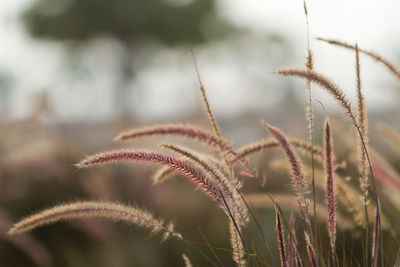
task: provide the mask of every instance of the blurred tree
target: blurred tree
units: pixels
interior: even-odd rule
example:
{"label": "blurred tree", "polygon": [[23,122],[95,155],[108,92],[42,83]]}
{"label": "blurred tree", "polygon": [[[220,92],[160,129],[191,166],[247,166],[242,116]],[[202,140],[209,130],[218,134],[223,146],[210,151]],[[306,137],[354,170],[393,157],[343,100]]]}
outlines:
{"label": "blurred tree", "polygon": [[[114,38],[121,43],[125,51],[121,60],[120,83],[117,87],[115,99],[119,102],[116,106],[122,114],[129,110],[128,84],[134,75],[133,60],[134,47],[139,43],[144,45],[149,41],[155,41],[167,46],[172,47],[183,45],[188,45],[192,46],[206,42],[209,38],[221,38],[231,31],[232,27],[224,20],[217,16],[215,0],[37,0],[23,12],[22,17],[25,26],[30,34],[35,38],[61,41],[69,46],[79,44],[84,45],[101,37]],[[204,25],[208,25],[206,31]]]}

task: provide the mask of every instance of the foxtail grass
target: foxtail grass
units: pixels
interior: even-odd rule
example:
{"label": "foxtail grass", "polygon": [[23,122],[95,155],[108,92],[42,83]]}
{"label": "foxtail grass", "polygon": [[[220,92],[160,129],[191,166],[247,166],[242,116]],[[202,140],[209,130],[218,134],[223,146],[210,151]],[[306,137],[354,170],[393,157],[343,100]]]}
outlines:
{"label": "foxtail grass", "polygon": [[325,76],[319,73],[313,71],[301,69],[289,68],[283,68],[278,70],[278,74],[285,76],[296,76],[308,80],[308,79],[315,83],[319,84],[322,88],[326,90],[336,99],[340,106],[342,106],[350,119],[353,125],[356,129],[361,141],[363,149],[365,152],[371,176],[371,180],[372,190],[374,194],[374,198],[378,214],[378,226],[380,235],[380,246],[379,250],[381,255],[381,264],[383,267],[384,260],[383,239],[382,234],[382,230],[380,210],[380,203],[374,173],[368,151],[367,146],[358,122],[352,110],[350,101],[344,93],[337,84],[333,82]]}
{"label": "foxtail grass", "polygon": [[294,152],[294,151],[288,140],[282,132],[282,131],[277,128],[270,125],[264,121],[263,122],[264,127],[269,130],[272,134],[279,142],[281,146],[284,151],[289,162],[290,168],[292,175],[292,179],[293,189],[297,197],[303,202],[304,206],[300,204],[300,209],[305,212],[306,216],[304,218],[308,224],[310,223],[308,214],[309,212],[307,197],[307,195],[309,192],[309,186],[306,180],[302,165],[300,161]]}
{"label": "foxtail grass", "polygon": [[336,232],[337,224],[337,208],[335,187],[334,166],[334,158],[333,145],[329,120],[327,119],[325,123],[325,134],[324,138],[325,144],[325,163],[326,185],[326,189],[325,194],[326,202],[328,213],[328,234],[332,259],[335,263],[336,249]]}
{"label": "foxtail grass", "polygon": [[276,222],[276,226],[275,230],[277,235],[277,239],[280,256],[281,264],[282,267],[287,267],[288,265],[287,260],[287,256],[285,240],[284,231],[280,214],[278,209],[276,208],[275,207]]}
{"label": "foxtail grass", "polygon": [[189,178],[194,184],[202,189],[210,198],[219,203],[221,203],[221,197],[217,186],[201,172],[189,164],[181,160],[170,155],[143,150],[122,150],[118,151],[111,151],[90,156],[78,163],[77,166],[81,168],[90,167],[103,164],[121,162],[143,161],[171,167],[172,168],[185,177]]}
{"label": "foxtail grass", "polygon": [[171,237],[182,239],[182,235],[175,231],[172,223],[166,224],[161,220],[155,218],[150,212],[134,207],[120,204],[105,202],[77,202],[73,203],[63,204],[42,211],[27,217],[17,223],[7,232],[11,235],[30,231],[40,226],[51,224],[56,222],[84,218],[99,218],[114,221],[122,221],[126,223],[140,226],[148,229],[154,233],[162,232],[164,240]]}

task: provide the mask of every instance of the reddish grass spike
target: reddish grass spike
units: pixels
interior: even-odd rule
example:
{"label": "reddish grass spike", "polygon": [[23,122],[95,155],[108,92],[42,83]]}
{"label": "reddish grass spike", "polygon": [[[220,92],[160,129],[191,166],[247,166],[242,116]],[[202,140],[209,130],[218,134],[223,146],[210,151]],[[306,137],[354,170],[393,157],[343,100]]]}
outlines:
{"label": "reddish grass spike", "polygon": [[327,119],[325,123],[325,173],[327,178],[326,187],[326,203],[328,211],[328,235],[329,237],[332,256],[334,258],[336,253],[335,252],[336,234],[337,220],[337,216],[336,195],[335,190],[334,167],[334,158],[333,145],[329,120]]}
{"label": "reddish grass spike", "polygon": [[203,174],[194,168],[189,164],[170,155],[142,150],[121,150],[119,151],[111,151],[91,156],[81,161],[77,166],[83,168],[102,164],[118,162],[141,161],[150,162],[170,167],[174,169],[179,173],[188,178],[195,184],[201,188],[206,194],[221,205],[221,201],[218,187]]}
{"label": "reddish grass spike", "polygon": [[[396,78],[400,80],[400,69],[397,67],[392,63],[375,52],[362,49],[359,49],[360,52],[365,54],[365,55],[369,56],[375,60],[382,63]],[[354,45],[337,40],[331,39],[327,39],[318,37],[317,40],[325,42],[334,45],[349,49],[355,50],[356,48]]]}
{"label": "reddish grass spike", "polygon": [[286,247],[285,242],[284,231],[282,223],[280,214],[277,208],[275,206],[276,218],[276,231],[279,249],[280,255],[281,265],[282,267],[286,267],[288,266],[287,261]]}
{"label": "reddish grass spike", "polygon": [[283,133],[279,129],[274,127],[263,121],[264,126],[270,131],[279,142],[281,146],[285,152],[289,162],[292,174],[292,178],[295,192],[299,198],[303,198],[305,200],[309,187],[305,178],[304,172],[300,161],[297,157],[287,139]]}

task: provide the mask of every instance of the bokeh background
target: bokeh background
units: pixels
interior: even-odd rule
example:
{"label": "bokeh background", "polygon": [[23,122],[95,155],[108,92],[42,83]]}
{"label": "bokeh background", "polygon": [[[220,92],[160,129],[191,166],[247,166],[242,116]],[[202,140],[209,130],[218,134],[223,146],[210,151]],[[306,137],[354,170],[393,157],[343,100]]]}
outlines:
{"label": "bokeh background", "polygon": [[[284,129],[290,136],[306,139],[305,103],[306,93],[303,81],[280,77],[273,73],[281,66],[304,66],[307,46],[307,30],[302,1],[174,0],[15,0],[0,2],[0,190],[0,262],[4,266],[182,266],[181,253],[187,253],[200,267],[206,264],[200,256],[178,242],[170,241],[160,244],[160,239],[134,228],[88,220],[49,226],[20,237],[10,237],[5,234],[12,222],[32,212],[57,203],[80,199],[96,199],[118,201],[145,206],[161,217],[169,218],[176,222],[177,227],[188,239],[203,243],[201,231],[215,247],[229,248],[225,215],[191,185],[177,177],[167,183],[153,187],[149,178],[156,168],[149,165],[133,164],[78,171],[73,165],[86,155],[118,147],[148,147],[155,149],[165,140],[151,139],[123,145],[113,142],[112,138],[122,130],[155,123],[182,122],[208,127],[190,52],[194,48],[202,79],[223,132],[237,147],[268,135],[259,122],[261,118]],[[397,1],[314,1],[308,3],[310,31],[310,46],[314,53],[315,68],[338,81],[350,98],[355,98],[354,53],[318,42],[313,37],[337,38],[376,51],[400,66],[400,20],[397,15],[400,5]],[[372,146],[390,162],[395,170],[400,168],[399,156],[387,140],[389,126],[394,131],[400,131],[400,84],[384,67],[363,56],[361,62],[363,85],[369,112]],[[314,98],[323,102],[338,131],[338,157],[345,160],[354,145],[351,128],[343,118],[343,113],[322,90],[314,89]],[[249,192],[288,192],[288,180],[284,182],[274,179],[275,172],[269,173],[266,162],[282,155],[277,153],[256,158],[251,164],[268,174],[268,186],[260,189],[257,182],[251,182],[244,188]],[[268,204],[260,209],[259,215],[270,239],[274,240],[274,214]],[[315,101],[317,143],[319,141],[325,112]],[[229,262],[229,252],[220,251],[221,257]]]}

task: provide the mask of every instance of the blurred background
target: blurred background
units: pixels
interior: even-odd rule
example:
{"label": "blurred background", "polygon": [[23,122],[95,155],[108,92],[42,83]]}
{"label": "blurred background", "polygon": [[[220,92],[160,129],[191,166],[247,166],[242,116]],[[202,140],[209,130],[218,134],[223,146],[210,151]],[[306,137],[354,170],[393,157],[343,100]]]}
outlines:
{"label": "blurred background", "polygon": [[[96,199],[134,203],[147,207],[159,216],[172,219],[187,238],[202,243],[201,231],[215,247],[229,248],[228,231],[223,213],[189,184],[178,178],[153,188],[149,178],[156,168],[148,165],[133,164],[78,171],[73,165],[86,155],[118,147],[149,147],[155,149],[165,140],[151,139],[123,145],[111,141],[121,130],[157,123],[182,122],[208,127],[190,50],[194,48],[201,77],[223,132],[236,147],[268,136],[258,120],[263,119],[282,128],[290,136],[306,139],[305,101],[307,94],[302,80],[281,77],[273,73],[281,66],[304,67],[307,45],[307,30],[302,1],[175,0],[14,0],[0,2],[0,189],[0,260],[8,266],[182,266],[181,253],[187,253],[200,267],[206,264],[200,256],[178,242],[170,241],[160,244],[160,237],[149,237],[144,231],[89,220],[46,227],[20,237],[10,237],[5,234],[12,222],[34,211],[62,202],[80,199]],[[316,41],[314,37],[336,38],[375,51],[400,66],[400,20],[396,11],[400,9],[400,1],[392,0],[379,4],[374,1],[336,1],[331,3],[309,0],[308,4],[310,31],[310,47],[314,54],[315,68],[337,81],[355,102],[354,52],[334,47]],[[362,55],[361,70],[371,129],[371,144],[395,169],[400,170],[399,156],[386,139],[400,129],[400,83],[381,65]],[[343,113],[324,91],[314,87],[313,96],[324,104],[338,131],[346,131],[351,128],[343,118]],[[354,143],[350,132],[337,136],[339,160],[347,159]],[[269,206],[260,211],[263,224],[274,241],[274,214]],[[319,142],[325,113],[319,104],[315,101],[317,143]],[[269,187],[263,189],[271,192],[288,191],[269,174]],[[252,163],[253,167],[265,171],[264,163],[275,156],[265,155]],[[258,181],[245,186],[248,192],[259,192]],[[222,251],[220,256],[229,263],[230,254]]]}

